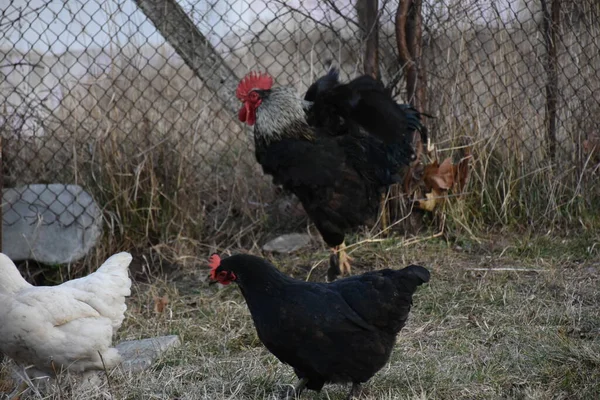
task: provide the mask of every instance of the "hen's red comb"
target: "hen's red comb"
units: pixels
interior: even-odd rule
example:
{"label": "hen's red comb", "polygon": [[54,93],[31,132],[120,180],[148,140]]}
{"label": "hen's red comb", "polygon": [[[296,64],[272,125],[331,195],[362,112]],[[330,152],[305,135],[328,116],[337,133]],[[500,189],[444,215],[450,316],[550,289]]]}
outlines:
{"label": "hen's red comb", "polygon": [[209,266],[211,269],[211,277],[213,280],[216,279],[216,269],[220,266],[221,260],[218,254],[214,254],[209,257]]}
{"label": "hen's red comb", "polygon": [[267,90],[271,89],[273,82],[273,78],[269,74],[252,71],[247,74],[240,82],[237,88],[236,92],[236,96],[240,101],[245,101],[248,94],[252,89],[256,89]]}

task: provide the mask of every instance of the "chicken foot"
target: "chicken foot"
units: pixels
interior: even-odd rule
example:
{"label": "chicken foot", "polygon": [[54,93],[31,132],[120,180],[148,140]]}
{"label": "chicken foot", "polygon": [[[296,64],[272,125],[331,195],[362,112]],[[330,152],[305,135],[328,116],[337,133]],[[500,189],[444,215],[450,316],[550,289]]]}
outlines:
{"label": "chicken foot", "polygon": [[10,400],[20,400],[21,395],[25,392],[28,387],[27,383],[25,381],[21,381],[14,391],[8,395],[7,399]]}
{"label": "chicken foot", "polygon": [[21,396],[30,388],[35,388],[35,387],[29,376],[27,372],[27,368],[23,366],[20,366],[20,371],[15,370],[16,374],[19,377],[20,381],[16,388],[8,395],[7,400],[20,400]]}
{"label": "chicken foot", "polygon": [[353,383],[352,386],[351,390],[347,398],[347,400],[349,400],[358,399],[360,396],[362,392],[362,387],[360,383]]}
{"label": "chicken foot", "polygon": [[283,392],[281,396],[280,395],[281,400],[293,400],[297,398],[298,398],[308,382],[308,378],[303,378],[299,380],[293,388],[289,387],[285,390]]}
{"label": "chicken foot", "polygon": [[389,225],[389,214],[387,204],[387,195],[388,194],[384,193],[381,195],[380,204],[380,220],[381,230],[383,237],[387,236],[387,232]]}
{"label": "chicken foot", "polygon": [[334,280],[339,275],[345,276],[351,274],[351,266],[350,262],[353,259],[347,254],[345,242],[341,242],[343,243],[331,249],[332,253],[330,259],[330,266],[327,272],[327,281],[330,282]]}

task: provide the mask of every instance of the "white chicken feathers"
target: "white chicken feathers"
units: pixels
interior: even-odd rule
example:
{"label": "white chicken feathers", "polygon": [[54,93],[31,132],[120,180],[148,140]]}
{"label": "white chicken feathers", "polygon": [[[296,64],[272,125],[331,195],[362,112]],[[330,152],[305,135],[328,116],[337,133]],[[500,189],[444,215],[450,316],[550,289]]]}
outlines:
{"label": "white chicken feathers", "polygon": [[116,349],[111,347],[113,335],[123,322],[126,309],[125,298],[130,295],[131,281],[127,270],[133,257],[129,253],[123,252],[112,256],[95,272],[85,277],[69,281],[53,287],[40,287],[32,286],[23,279],[13,262],[5,255],[0,252],[0,351],[21,365],[34,365],[36,369],[52,374],[61,370],[77,372],[114,367],[120,363],[120,356]]}

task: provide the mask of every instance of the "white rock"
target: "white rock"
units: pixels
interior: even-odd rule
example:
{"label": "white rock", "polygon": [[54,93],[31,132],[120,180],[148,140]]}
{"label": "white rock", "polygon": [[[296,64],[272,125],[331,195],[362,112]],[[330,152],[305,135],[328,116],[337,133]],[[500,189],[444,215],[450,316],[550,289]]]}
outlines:
{"label": "white rock", "polygon": [[102,212],[90,194],[77,185],[49,184],[33,184],[3,190],[3,230],[2,251],[14,260],[30,259],[49,264],[60,264],[75,261],[85,256],[100,238],[102,231]]}
{"label": "white rock", "polygon": [[115,346],[122,358],[121,368],[125,372],[136,373],[144,370],[148,368],[164,353],[171,348],[177,347],[181,344],[177,335],[166,336],[136,340],[122,342]]}
{"label": "white rock", "polygon": [[306,234],[292,233],[294,234],[288,234],[282,235],[270,241],[264,245],[262,249],[265,251],[280,253],[291,253],[309,245],[311,239],[310,235]]}

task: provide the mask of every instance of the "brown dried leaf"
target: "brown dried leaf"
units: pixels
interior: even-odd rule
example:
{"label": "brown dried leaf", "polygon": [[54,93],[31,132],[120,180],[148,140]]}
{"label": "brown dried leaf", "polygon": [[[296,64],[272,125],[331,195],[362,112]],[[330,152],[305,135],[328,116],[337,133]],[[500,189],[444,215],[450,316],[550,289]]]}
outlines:
{"label": "brown dried leaf", "polygon": [[439,167],[437,175],[433,177],[440,189],[448,190],[452,187],[454,183],[455,167],[452,162],[452,158],[446,158]]}
{"label": "brown dried leaf", "polygon": [[435,189],[440,192],[451,188],[454,183],[455,167],[452,163],[451,158],[446,158],[439,166],[437,160],[426,166],[425,169],[424,179],[426,186],[430,189]]}
{"label": "brown dried leaf", "polygon": [[153,297],[154,303],[154,312],[160,314],[162,314],[165,310],[169,302],[168,296],[166,295],[160,297],[156,296]]}
{"label": "brown dried leaf", "polygon": [[435,175],[436,174],[439,167],[437,160],[434,160],[433,162],[424,166],[423,180],[427,188],[427,189],[431,190],[433,186],[433,184],[430,177]]}
{"label": "brown dried leaf", "polygon": [[435,189],[433,189],[432,192],[428,193],[425,194],[426,199],[418,201],[418,207],[423,210],[428,211],[433,211],[439,202],[443,200],[443,198],[440,198],[441,193],[439,192]]}

